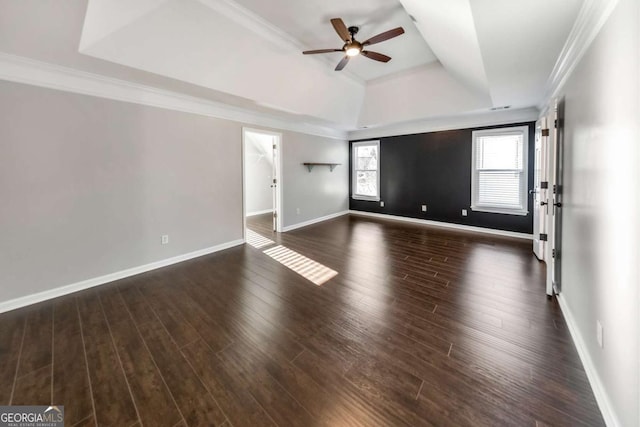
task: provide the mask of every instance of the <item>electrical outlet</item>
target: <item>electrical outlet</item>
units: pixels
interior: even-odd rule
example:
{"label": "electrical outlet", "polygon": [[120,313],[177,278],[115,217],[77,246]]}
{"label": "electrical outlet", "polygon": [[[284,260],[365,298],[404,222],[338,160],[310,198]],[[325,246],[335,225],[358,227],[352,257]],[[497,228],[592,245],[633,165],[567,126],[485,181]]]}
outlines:
{"label": "electrical outlet", "polygon": [[462,209],[462,216],[467,216],[468,214],[467,210],[466,209]]}
{"label": "electrical outlet", "polygon": [[384,201],[380,201],[380,207],[384,207]]}
{"label": "electrical outlet", "polygon": [[162,235],[161,238],[161,244],[164,245],[168,244],[169,242],[169,236],[167,235]]}
{"label": "electrical outlet", "polygon": [[597,321],[597,340],[599,347],[603,348],[603,328],[601,323],[599,322],[601,321]]}
{"label": "electrical outlet", "polygon": [[427,205],[422,205],[421,208],[422,212],[426,212],[427,210]]}
{"label": "electrical outlet", "polygon": [[299,214],[301,213],[300,208],[296,208],[296,214],[300,215]]}

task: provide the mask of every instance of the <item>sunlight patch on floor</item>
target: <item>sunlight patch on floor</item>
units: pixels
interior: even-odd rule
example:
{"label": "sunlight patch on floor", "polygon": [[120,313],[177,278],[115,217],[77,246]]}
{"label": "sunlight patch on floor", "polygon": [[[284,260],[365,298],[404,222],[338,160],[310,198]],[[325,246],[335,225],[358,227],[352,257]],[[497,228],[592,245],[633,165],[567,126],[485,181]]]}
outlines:
{"label": "sunlight patch on floor", "polygon": [[339,273],[292,250],[278,244],[278,246],[262,251],[267,255],[294,271],[313,283],[319,286],[323,284]]}
{"label": "sunlight patch on floor", "polygon": [[255,248],[261,248],[276,244],[273,240],[267,238],[251,230],[247,229],[246,232],[246,242],[250,245]]}

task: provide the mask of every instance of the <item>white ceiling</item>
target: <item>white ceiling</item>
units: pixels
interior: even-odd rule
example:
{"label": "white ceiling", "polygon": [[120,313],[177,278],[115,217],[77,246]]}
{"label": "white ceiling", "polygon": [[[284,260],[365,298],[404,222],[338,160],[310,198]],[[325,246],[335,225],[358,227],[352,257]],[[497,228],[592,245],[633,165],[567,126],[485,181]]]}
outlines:
{"label": "white ceiling", "polygon": [[[359,29],[356,39],[362,42],[373,36],[396,27],[403,27],[405,34],[372,46],[366,50],[377,51],[392,57],[391,61],[385,64],[362,57],[354,58],[348,65],[346,70],[364,80],[370,80],[421,65],[437,61],[435,56],[400,3],[395,0],[364,0],[348,3],[343,0],[309,0],[293,2],[289,0],[235,0],[243,7],[262,17],[271,24],[279,28],[299,42],[307,49],[342,48],[343,43],[331,25],[330,18],[342,18],[347,27],[356,25]],[[333,67],[342,59],[343,54],[338,52],[324,55]]]}
{"label": "white ceiling", "polygon": [[444,2],[437,0],[401,0],[404,7],[416,20],[416,24],[425,39],[429,41],[430,45],[440,61],[452,75],[472,90],[485,95],[489,95],[489,88],[473,16],[469,0],[448,0]]}
{"label": "white ceiling", "polygon": [[[347,4],[340,0],[309,0],[294,2],[283,0],[77,0],[66,2],[55,0],[0,0],[0,51],[150,85],[282,116],[286,118],[346,130],[386,126],[439,117],[463,117],[504,105],[523,108],[539,105],[554,65],[582,5],[582,0],[361,0]],[[394,58],[386,65],[361,57],[354,58],[343,73],[332,71],[341,54],[302,55],[301,50],[338,47],[342,46],[329,21],[333,17],[342,17],[346,24],[360,26],[359,41],[399,25],[405,28],[406,34],[371,47]]]}
{"label": "white ceiling", "polygon": [[521,0],[472,0],[470,3],[491,96],[495,106],[510,105],[515,108],[539,104],[551,72],[578,14],[580,7],[584,0],[525,1]]}

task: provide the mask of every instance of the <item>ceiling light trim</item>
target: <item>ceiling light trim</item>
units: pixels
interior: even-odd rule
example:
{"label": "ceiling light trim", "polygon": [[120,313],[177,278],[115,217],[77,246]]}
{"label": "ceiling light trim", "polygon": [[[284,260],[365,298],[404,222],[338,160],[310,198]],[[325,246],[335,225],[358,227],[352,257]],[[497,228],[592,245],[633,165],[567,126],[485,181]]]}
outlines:
{"label": "ceiling light trim", "polygon": [[547,106],[554,97],[556,97],[602,28],[617,5],[618,0],[586,0],[582,6],[570,33],[550,75],[546,85],[545,95],[538,107],[541,111]]}
{"label": "ceiling light trim", "polygon": [[0,80],[4,80],[52,89],[160,108],[228,120],[240,123],[291,131],[346,141],[347,133],[343,130],[279,118],[264,113],[236,107],[204,99],[100,75],[0,52]]}

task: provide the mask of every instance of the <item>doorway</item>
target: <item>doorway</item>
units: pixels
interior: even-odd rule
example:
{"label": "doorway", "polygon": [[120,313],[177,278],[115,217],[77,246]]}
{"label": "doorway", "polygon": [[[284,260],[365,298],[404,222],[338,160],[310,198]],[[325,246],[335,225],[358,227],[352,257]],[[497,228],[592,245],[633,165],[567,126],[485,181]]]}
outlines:
{"label": "doorway", "polygon": [[253,232],[270,238],[276,232],[280,232],[282,227],[281,208],[282,193],[281,188],[281,144],[282,134],[273,132],[248,128],[243,128],[243,200],[244,236],[246,241],[249,228]]}

